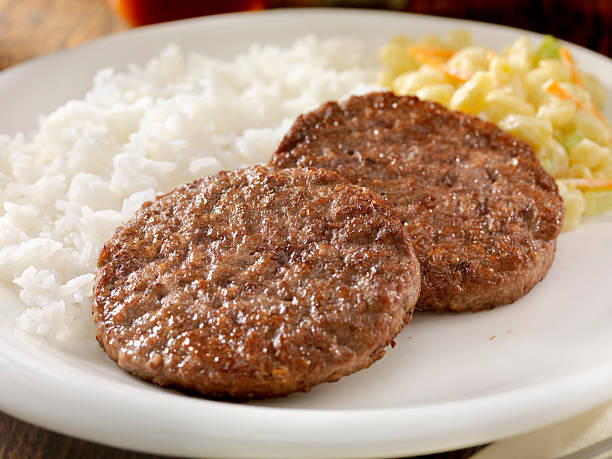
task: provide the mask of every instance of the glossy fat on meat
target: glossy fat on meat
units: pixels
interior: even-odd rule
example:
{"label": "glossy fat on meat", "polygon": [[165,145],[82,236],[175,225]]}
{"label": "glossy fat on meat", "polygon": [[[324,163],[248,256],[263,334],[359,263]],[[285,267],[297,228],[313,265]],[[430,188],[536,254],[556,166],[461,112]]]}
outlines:
{"label": "glossy fat on meat", "polygon": [[223,172],[195,181],[147,203],[107,242],[99,256],[93,311],[99,344],[120,367],[146,380],[216,398],[241,400],[285,395],[295,391],[306,391],[320,382],[332,381],[373,364],[411,316],[420,289],[420,271],[408,234],[391,206],[368,189],[350,184],[335,173],[322,170],[253,167],[231,172]]}
{"label": "glossy fat on meat", "polygon": [[556,242],[562,224],[563,206],[554,181],[542,168],[530,146],[489,123],[472,116],[447,110],[440,105],[409,96],[396,96],[391,93],[373,93],[352,97],[343,103],[330,102],[309,113],[299,116],[271,159],[271,165],[283,167],[316,167],[336,171],[355,184],[365,186],[386,197],[394,207],[410,233],[422,271],[422,290],[416,310],[452,311],[481,310],[512,302],[526,293],[545,276],[553,260]]}

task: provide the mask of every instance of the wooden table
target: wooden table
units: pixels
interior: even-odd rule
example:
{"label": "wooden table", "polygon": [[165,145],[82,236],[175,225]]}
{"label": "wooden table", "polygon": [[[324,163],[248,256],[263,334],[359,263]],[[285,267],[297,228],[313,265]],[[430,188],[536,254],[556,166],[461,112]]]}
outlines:
{"label": "wooden table", "polygon": [[[104,0],[0,0],[0,70],[30,58],[83,43],[98,37],[126,29],[129,27],[111,14]],[[537,2],[516,1],[510,16],[501,14],[497,2],[473,0],[465,2],[463,7],[457,6],[458,2],[415,0],[406,4],[406,9],[418,12],[441,14],[458,17],[467,16],[476,19],[512,24],[562,36],[612,56],[612,2],[605,0],[585,0],[579,3],[586,12],[581,13],[582,21],[575,20],[576,28],[565,20],[547,22],[559,27],[547,29],[533,15],[521,13],[521,7],[532,8]],[[0,412],[0,458],[106,458],[153,458],[158,456],[140,454],[108,447],[54,433],[20,421]],[[454,452],[425,456],[431,459],[466,459],[479,448],[470,448]],[[542,13],[555,2],[543,0],[537,8]],[[585,26],[585,21],[599,24],[590,28]],[[571,9],[565,8],[568,18],[574,14]],[[575,4],[567,1],[561,3]],[[495,4],[496,8],[489,6]]]}

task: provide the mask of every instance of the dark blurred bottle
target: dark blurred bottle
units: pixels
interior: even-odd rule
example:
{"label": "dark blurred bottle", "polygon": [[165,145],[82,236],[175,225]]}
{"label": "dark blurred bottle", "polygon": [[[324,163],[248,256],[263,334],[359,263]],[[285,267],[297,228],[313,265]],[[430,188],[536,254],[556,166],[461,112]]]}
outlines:
{"label": "dark blurred bottle", "polygon": [[136,26],[213,14],[262,9],[266,6],[265,0],[229,0],[221,1],[199,0],[107,0],[114,11],[131,25]]}

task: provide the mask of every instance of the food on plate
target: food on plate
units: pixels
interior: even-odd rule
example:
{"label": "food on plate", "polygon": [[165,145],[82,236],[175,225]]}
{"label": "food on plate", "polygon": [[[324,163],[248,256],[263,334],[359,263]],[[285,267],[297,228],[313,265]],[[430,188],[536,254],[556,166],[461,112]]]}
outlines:
{"label": "food on plate", "polygon": [[400,95],[416,95],[420,98],[441,103],[448,108],[476,115],[497,125],[504,130],[522,139],[531,145],[545,170],[556,179],[566,208],[564,229],[573,229],[579,224],[582,215],[596,210],[600,212],[612,209],[612,132],[609,124],[599,110],[604,98],[602,86],[596,78],[578,69],[569,50],[551,36],[544,37],[537,48],[533,48],[528,37],[521,38],[506,48],[503,54],[482,46],[472,46],[468,32],[454,30],[446,40],[431,35],[416,42],[405,36],[396,36],[379,51],[386,68],[379,76],[379,82]]}
{"label": "food on plate", "polygon": [[4,204],[0,211],[0,281],[17,291],[24,308],[17,312],[17,328],[49,340],[62,340],[93,336],[94,332],[91,322],[91,294],[98,252],[117,227],[128,219],[142,203],[176,187],[217,171],[267,162],[282,137],[297,115],[331,99],[336,99],[358,91],[375,80],[377,63],[374,55],[361,41],[347,38],[323,39],[304,37],[286,46],[254,46],[223,60],[169,46],[143,65],[132,65],[125,69],[102,69],[93,79],[91,88],[84,97],[67,102],[41,119],[32,133],[0,136],[0,197]]}
{"label": "food on plate", "polygon": [[410,319],[420,288],[420,271],[409,236],[390,205],[367,188],[352,185],[333,172],[313,169],[278,169],[259,166],[211,175],[188,184],[146,203],[105,245],[99,257],[94,296],[94,319],[99,343],[121,368],[155,384],[199,392],[210,397],[244,399],[281,396],[340,378],[370,365],[384,355],[384,349]]}
{"label": "food on plate", "polygon": [[336,171],[353,183],[364,186],[385,196],[394,206],[410,234],[422,271],[422,288],[417,309],[441,311],[480,310],[511,302],[527,292],[544,277],[553,260],[556,242],[563,220],[563,206],[554,181],[540,165],[530,146],[489,123],[470,115],[448,110],[436,103],[423,101],[411,96],[397,96],[388,92],[354,96],[341,103],[329,102],[309,113],[299,116],[274,154],[270,164],[282,167],[318,167]]}

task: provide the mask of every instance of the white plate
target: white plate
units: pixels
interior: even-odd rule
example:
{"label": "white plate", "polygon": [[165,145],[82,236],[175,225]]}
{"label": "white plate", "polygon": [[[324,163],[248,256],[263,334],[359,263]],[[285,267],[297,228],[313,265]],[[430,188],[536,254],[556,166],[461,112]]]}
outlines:
{"label": "white plate", "polygon": [[[105,356],[92,339],[52,348],[5,326],[20,304],[11,290],[0,290],[0,405],[5,412],[53,430],[118,447],[182,456],[339,457],[387,457],[451,449],[485,442],[533,429],[575,414],[612,398],[612,290],[608,284],[612,254],[612,217],[590,220],[578,230],[560,237],[556,260],[547,278],[527,296],[511,305],[478,314],[444,315],[419,314],[397,339],[397,346],[371,368],[332,384],[323,384],[306,393],[260,403],[234,404],[198,399],[149,385],[127,375]],[[119,68],[130,62],[143,63],[169,42],[217,56],[230,56],[254,42],[284,44],[308,33],[320,36],[355,35],[378,47],[394,33],[443,33],[458,26],[471,29],[476,42],[501,48],[523,32],[497,26],[395,13],[342,10],[281,10],[197,19],[135,30],[20,65],[0,74],[0,133],[33,127],[38,116],[71,98],[83,96],[97,68],[112,65]],[[572,46],[578,64],[599,76],[609,86],[612,62],[592,52]],[[608,115],[612,106],[611,87],[606,86]]]}

